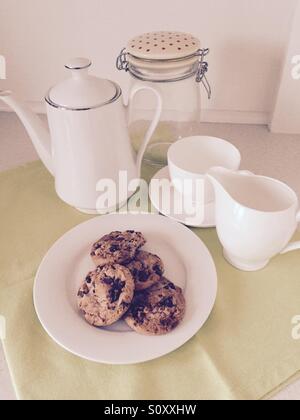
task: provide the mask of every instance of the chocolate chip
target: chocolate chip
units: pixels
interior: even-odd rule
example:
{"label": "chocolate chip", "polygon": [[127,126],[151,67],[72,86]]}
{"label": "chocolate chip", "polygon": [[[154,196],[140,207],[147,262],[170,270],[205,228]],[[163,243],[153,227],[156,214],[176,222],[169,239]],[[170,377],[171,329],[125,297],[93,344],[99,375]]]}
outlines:
{"label": "chocolate chip", "polygon": [[78,292],[78,297],[79,297],[83,298],[85,294],[81,291]]}
{"label": "chocolate chip", "polygon": [[120,247],[117,245],[112,245],[110,248],[110,252],[114,253],[115,252],[120,250]]}
{"label": "chocolate chip", "polygon": [[127,230],[126,232],[130,234],[134,234],[136,232],[133,230]]}
{"label": "chocolate chip", "polygon": [[134,318],[135,321],[141,324],[144,321],[145,317],[145,308],[147,308],[148,304],[144,294],[142,295],[136,295],[135,300],[130,310],[133,318]]}
{"label": "chocolate chip", "polygon": [[160,266],[160,264],[159,266],[158,264],[154,266],[153,269],[156,274],[160,276],[164,273],[163,272]]}
{"label": "chocolate chip", "polygon": [[149,272],[147,271],[140,271],[138,275],[138,278],[140,282],[146,282],[149,277]]}
{"label": "chocolate chip", "polygon": [[88,284],[84,284],[82,287],[82,291],[84,294],[88,294],[89,293],[89,289],[87,285]]}
{"label": "chocolate chip", "polygon": [[161,306],[163,306],[171,308],[174,307],[173,301],[172,297],[168,297],[163,299],[159,302],[160,307]]}
{"label": "chocolate chip", "polygon": [[114,280],[113,281],[112,286],[109,292],[109,298],[111,302],[112,303],[116,302],[119,298],[126,283],[125,282],[120,280],[121,279],[116,279]]}
{"label": "chocolate chip", "polygon": [[86,281],[89,285],[92,281],[92,280],[90,276],[88,276],[86,277]]}
{"label": "chocolate chip", "polygon": [[145,316],[144,310],[145,308],[144,306],[140,306],[135,308],[134,307],[133,313],[132,313],[135,320],[140,324],[144,322]]}
{"label": "chocolate chip", "polygon": [[104,277],[102,280],[103,283],[107,285],[112,285],[114,281],[114,279],[110,277]]}
{"label": "chocolate chip", "polygon": [[176,288],[174,284],[170,282],[171,283],[167,283],[169,284],[165,286],[165,289],[169,290],[168,289],[176,290]]}
{"label": "chocolate chip", "polygon": [[91,256],[95,256],[95,252],[93,250],[91,253]]}

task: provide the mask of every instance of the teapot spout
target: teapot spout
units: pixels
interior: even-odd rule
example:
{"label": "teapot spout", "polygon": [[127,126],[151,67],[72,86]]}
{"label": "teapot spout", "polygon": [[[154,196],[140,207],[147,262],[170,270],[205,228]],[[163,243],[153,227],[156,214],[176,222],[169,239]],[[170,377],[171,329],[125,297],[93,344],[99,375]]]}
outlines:
{"label": "teapot spout", "polygon": [[50,135],[49,131],[46,126],[40,118],[23,103],[18,99],[9,91],[0,91],[0,99],[5,103],[13,110],[14,110],[23,124],[40,158],[48,170],[52,175],[54,174],[52,157],[51,150],[51,144]]}

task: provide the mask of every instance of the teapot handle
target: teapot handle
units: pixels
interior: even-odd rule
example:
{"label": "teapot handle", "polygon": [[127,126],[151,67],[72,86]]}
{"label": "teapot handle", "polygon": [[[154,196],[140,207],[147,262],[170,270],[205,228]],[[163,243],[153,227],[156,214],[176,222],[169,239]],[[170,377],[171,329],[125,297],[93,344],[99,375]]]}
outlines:
{"label": "teapot handle", "polygon": [[[296,241],[289,244],[287,246],[281,253],[281,254],[285,254],[292,251],[299,250],[300,248],[300,241]],[[299,225],[300,221],[300,210],[297,214],[296,219]]]}
{"label": "teapot handle", "polygon": [[142,160],[149,142],[153,134],[159,123],[162,111],[162,100],[161,96],[158,91],[153,88],[146,86],[140,86],[133,89],[130,94],[129,101],[130,103],[134,98],[139,91],[146,90],[150,91],[156,96],[157,102],[155,113],[154,117],[146,133],[142,143],[138,152],[136,163],[139,177],[140,177],[141,172]]}

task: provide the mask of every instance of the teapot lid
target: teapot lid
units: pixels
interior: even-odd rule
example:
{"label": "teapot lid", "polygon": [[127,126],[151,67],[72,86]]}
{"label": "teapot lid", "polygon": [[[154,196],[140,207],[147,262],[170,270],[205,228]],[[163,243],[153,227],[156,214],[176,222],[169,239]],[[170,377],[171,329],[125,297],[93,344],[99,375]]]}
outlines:
{"label": "teapot lid", "polygon": [[72,76],[50,89],[45,99],[48,104],[56,108],[77,111],[88,110],[100,107],[113,102],[119,98],[122,93],[121,89],[116,83],[90,75],[88,71],[92,64],[92,63],[89,59],[81,58],[73,58],[65,66],[66,69],[70,70]]}

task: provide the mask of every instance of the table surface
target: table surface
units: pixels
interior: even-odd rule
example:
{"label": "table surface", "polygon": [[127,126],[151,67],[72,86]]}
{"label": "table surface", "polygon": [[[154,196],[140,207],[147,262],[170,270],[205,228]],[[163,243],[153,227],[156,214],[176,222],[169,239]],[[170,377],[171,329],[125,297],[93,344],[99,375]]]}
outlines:
{"label": "table surface", "polygon": [[[273,134],[268,131],[267,127],[251,125],[213,124],[201,124],[200,129],[201,134],[224,138],[230,141],[240,149],[242,156],[242,168],[261,174],[277,178],[289,184],[297,193],[300,198],[300,136]],[[0,113],[0,172],[37,159],[37,156],[23,127],[14,114],[10,113]],[[0,343],[0,400],[14,400],[15,396],[4,354]],[[300,381],[296,381],[273,398],[275,400],[300,400]]]}

